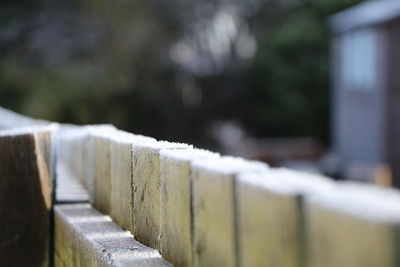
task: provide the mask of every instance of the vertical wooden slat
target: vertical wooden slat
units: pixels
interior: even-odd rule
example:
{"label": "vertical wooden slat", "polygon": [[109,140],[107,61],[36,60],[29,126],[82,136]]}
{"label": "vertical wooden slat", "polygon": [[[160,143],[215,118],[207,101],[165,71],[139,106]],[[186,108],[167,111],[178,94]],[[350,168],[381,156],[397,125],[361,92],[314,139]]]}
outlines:
{"label": "vertical wooden slat", "polygon": [[283,169],[273,169],[262,174],[247,174],[239,176],[237,186],[238,208],[238,225],[240,266],[272,266],[301,267],[306,266],[306,246],[304,230],[303,198],[313,194],[319,194],[331,189],[333,185],[330,181],[324,178],[312,175],[308,175]]}
{"label": "vertical wooden slat", "polygon": [[365,266],[374,267],[390,267],[399,266],[399,236],[400,214],[400,194],[391,190],[385,190],[359,184],[343,184],[334,192],[311,199],[307,202],[308,227],[307,231],[309,244],[310,266],[315,267],[323,266],[330,267],[361,267]]}
{"label": "vertical wooden slat", "polygon": [[194,160],[216,158],[220,155],[211,152],[197,149],[171,150],[167,149],[160,152],[161,166],[161,244],[161,255],[171,262],[177,267],[193,266],[192,245],[192,220],[191,216],[192,200],[192,179],[191,164]]}
{"label": "vertical wooden slat", "polygon": [[215,160],[201,160],[193,162],[193,209],[194,239],[193,243],[194,255],[194,266],[225,266],[229,267],[238,265],[238,254],[236,210],[236,193],[235,195],[236,176],[245,172],[261,172],[266,170],[266,166],[262,164],[249,162],[239,159],[226,157]]}
{"label": "vertical wooden slat", "polygon": [[132,210],[134,235],[137,240],[153,248],[159,249],[160,219],[160,164],[159,151],[162,149],[177,149],[188,148],[189,146],[182,144],[163,142],[157,142],[142,145],[138,144],[133,144],[133,177],[132,181],[133,195],[133,205]]}
{"label": "vertical wooden slat", "polygon": [[54,129],[50,127],[22,129],[6,132],[0,132],[0,247],[0,266],[47,266],[49,253],[49,213],[52,202],[52,177],[50,152],[51,148],[51,133]]}
{"label": "vertical wooden slat", "polygon": [[90,134],[92,149],[92,165],[88,168],[92,168],[93,176],[93,204],[95,208],[102,212],[106,214],[110,214],[111,206],[111,194],[110,167],[111,163],[110,154],[111,143],[110,138],[115,129],[92,128]]}
{"label": "vertical wooden slat", "polygon": [[118,131],[112,136],[111,143],[111,213],[110,213],[115,222],[125,229],[133,232],[132,219],[132,174],[132,166],[133,162],[132,155],[132,144],[142,144],[152,142],[156,142],[156,140],[152,138],[130,134],[120,131]]}

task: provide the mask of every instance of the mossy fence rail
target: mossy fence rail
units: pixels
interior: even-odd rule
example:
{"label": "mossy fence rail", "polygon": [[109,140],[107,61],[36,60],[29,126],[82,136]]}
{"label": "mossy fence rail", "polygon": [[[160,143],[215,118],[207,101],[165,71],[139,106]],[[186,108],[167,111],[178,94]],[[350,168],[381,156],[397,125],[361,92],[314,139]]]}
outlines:
{"label": "mossy fence rail", "polygon": [[338,183],[324,177],[310,175],[279,168],[270,168],[262,163],[224,156],[183,144],[165,142],[121,131],[109,125],[78,126],[52,123],[28,118],[0,108],[0,266],[176,266],[203,266],[330,267],[400,267],[400,194],[397,190],[345,182]]}

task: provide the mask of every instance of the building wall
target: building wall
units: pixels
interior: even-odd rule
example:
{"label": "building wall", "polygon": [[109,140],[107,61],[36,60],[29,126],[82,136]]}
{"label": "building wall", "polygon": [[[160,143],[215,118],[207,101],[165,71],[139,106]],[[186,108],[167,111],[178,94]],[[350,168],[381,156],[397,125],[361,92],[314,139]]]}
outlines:
{"label": "building wall", "polygon": [[345,38],[343,34],[335,36],[332,44],[333,82],[333,95],[332,99],[333,125],[333,144],[335,152],[347,162],[358,162],[377,163],[384,162],[386,158],[385,145],[385,139],[386,133],[385,128],[386,98],[385,70],[384,53],[385,33],[382,27],[369,28],[374,31],[376,43],[376,56],[374,60],[375,81],[370,88],[353,88],[354,84],[349,83],[346,78],[348,66],[346,64],[354,64],[344,57],[346,48],[343,45]]}
{"label": "building wall", "polygon": [[388,35],[387,50],[390,56],[388,58],[388,83],[389,87],[388,102],[388,119],[387,124],[388,130],[387,139],[390,140],[388,144],[388,150],[387,155],[393,171],[394,184],[398,187],[400,186],[400,115],[400,50],[399,52],[400,44],[400,18],[387,24],[387,31]]}

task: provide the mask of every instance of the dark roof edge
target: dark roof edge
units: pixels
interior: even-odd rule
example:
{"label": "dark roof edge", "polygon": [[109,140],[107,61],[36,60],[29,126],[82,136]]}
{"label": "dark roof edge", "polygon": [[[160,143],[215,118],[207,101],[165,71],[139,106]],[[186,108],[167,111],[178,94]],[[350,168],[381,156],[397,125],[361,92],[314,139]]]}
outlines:
{"label": "dark roof edge", "polygon": [[386,22],[395,18],[400,17],[400,0],[371,0],[362,3],[338,13],[334,15],[329,18],[329,24],[331,29],[334,33],[338,33],[343,32],[359,27],[377,24]]}

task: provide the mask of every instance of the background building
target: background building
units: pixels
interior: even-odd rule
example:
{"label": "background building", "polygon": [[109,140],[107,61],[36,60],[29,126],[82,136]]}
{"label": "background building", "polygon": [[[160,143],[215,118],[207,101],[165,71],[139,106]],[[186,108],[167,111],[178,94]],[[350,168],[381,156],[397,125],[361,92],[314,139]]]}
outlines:
{"label": "background building", "polygon": [[334,33],[332,44],[333,74],[333,144],[334,150],[344,162],[345,175],[356,176],[360,179],[367,179],[376,178],[376,171],[381,175],[384,169],[384,175],[388,176],[388,165],[391,171],[394,185],[400,186],[400,59],[400,54],[398,50],[400,46],[400,1],[386,0],[384,1],[368,1],[355,6],[337,14],[331,18],[331,23]]}

